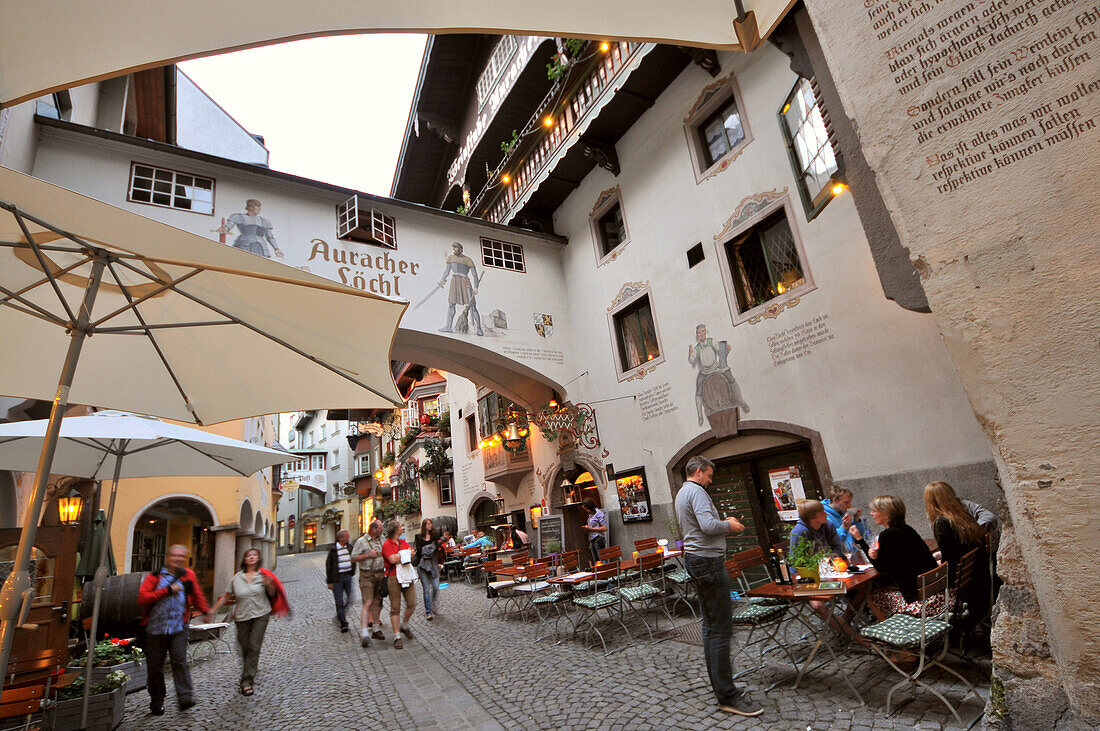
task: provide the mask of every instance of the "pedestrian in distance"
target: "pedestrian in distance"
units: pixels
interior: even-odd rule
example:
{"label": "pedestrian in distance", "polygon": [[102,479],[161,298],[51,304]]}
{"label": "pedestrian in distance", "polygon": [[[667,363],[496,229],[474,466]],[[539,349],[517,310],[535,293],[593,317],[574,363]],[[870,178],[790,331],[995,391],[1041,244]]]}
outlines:
{"label": "pedestrian in distance", "polygon": [[[384,529],[386,540],[382,549],[388,586],[391,624],[395,639],[394,644],[395,649],[403,649],[403,638],[412,639],[413,636],[407,624],[414,613],[416,600],[414,584],[416,570],[411,566],[412,550],[404,537],[404,526],[399,520],[391,520]],[[404,618],[401,617],[402,598],[405,604]]]}
{"label": "pedestrian in distance", "polygon": [[706,488],[713,481],[714,463],[706,457],[696,456],[688,461],[685,471],[687,479],[677,494],[674,505],[677,518],[684,533],[685,568],[697,585],[702,614],[702,631],[705,661],[712,688],[722,711],[741,716],[759,716],[763,711],[762,707],[752,701],[747,693],[733,684],[730,656],[732,605],[729,580],[724,564],[726,537],[729,533],[740,534],[745,528],[734,516],[722,520]]}
{"label": "pedestrian in distance", "polygon": [[326,560],[326,576],[327,586],[333,593],[337,616],[341,632],[348,633],[348,624],[346,616],[346,604],[350,601],[352,594],[352,581],[355,570],[355,565],[351,558],[351,551],[348,544],[350,537],[348,530],[340,530],[337,534],[335,543],[328,553]]}
{"label": "pedestrian in distance", "polygon": [[195,574],[187,565],[189,549],[181,545],[172,545],[167,549],[164,566],[158,571],[147,575],[139,588],[138,603],[143,609],[142,624],[146,629],[146,647],[148,672],[147,685],[150,698],[150,710],[153,715],[163,715],[165,698],[164,663],[166,655],[170,655],[172,671],[179,710],[185,711],[195,705],[192,682],[186,654],[190,611],[195,608],[204,615],[204,621],[210,622],[210,609]]}
{"label": "pedestrian in distance", "polygon": [[374,518],[369,524],[367,533],[357,540],[352,550],[352,561],[359,564],[359,583],[361,599],[361,618],[360,630],[362,647],[369,647],[371,639],[385,640],[380,617],[383,598],[387,592],[382,553],[383,541],[382,537],[383,529],[381,521]]}
{"label": "pedestrian in distance", "polygon": [[595,564],[599,559],[599,551],[607,547],[608,523],[606,515],[596,504],[592,498],[586,498],[582,503],[582,507],[589,516],[583,527],[588,533],[592,564]]}
{"label": "pedestrian in distance", "polygon": [[443,552],[434,534],[433,520],[426,518],[422,521],[419,533],[415,537],[414,542],[415,550],[413,558],[413,564],[417,569],[418,577],[422,587],[426,617],[429,622],[433,620],[437,604],[440,570],[442,562]]}
{"label": "pedestrian in distance", "polygon": [[248,696],[253,695],[260,651],[271,614],[284,617],[289,611],[285,588],[272,572],[262,568],[262,557],[258,548],[247,549],[242,559],[239,572],[231,579],[229,590],[218,599],[211,613],[215,616],[222,605],[232,603],[238,643],[242,659],[242,671],[239,686],[240,694]]}

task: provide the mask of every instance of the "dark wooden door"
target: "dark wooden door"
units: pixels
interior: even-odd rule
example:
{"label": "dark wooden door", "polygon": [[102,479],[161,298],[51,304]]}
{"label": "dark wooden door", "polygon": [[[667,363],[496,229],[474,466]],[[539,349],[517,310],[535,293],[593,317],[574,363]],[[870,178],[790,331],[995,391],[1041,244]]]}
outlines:
{"label": "dark wooden door", "polygon": [[806,499],[822,499],[820,484],[810,451],[806,449],[797,449],[759,458],[753,461],[760,505],[764,506],[763,515],[765,519],[766,542],[763,546],[767,549],[778,543],[786,542],[794,523],[781,521],[772,496],[768,470],[798,467]]}
{"label": "dark wooden door", "polygon": [[[77,548],[80,529],[76,527],[51,526],[39,528],[36,535],[35,550],[32,555],[36,585],[36,597],[28,616],[27,624],[35,625],[34,629],[17,629],[13,639],[11,661],[47,650],[64,650],[68,645],[70,604],[72,599]],[[14,564],[14,555],[21,533],[21,529],[2,529],[0,533],[0,582],[6,579]]]}
{"label": "dark wooden door", "polygon": [[730,461],[716,465],[713,481],[708,489],[721,518],[736,517],[745,527],[745,531],[738,535],[730,533],[727,538],[727,556],[741,551],[764,546],[767,538],[765,523],[761,514],[751,463]]}

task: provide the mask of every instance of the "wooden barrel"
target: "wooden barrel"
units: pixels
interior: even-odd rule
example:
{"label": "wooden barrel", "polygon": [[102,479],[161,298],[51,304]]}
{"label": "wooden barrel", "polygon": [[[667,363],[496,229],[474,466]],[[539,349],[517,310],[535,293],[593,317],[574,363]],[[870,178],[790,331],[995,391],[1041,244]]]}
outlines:
{"label": "wooden barrel", "polygon": [[[450,531],[451,535],[457,540],[457,519],[453,516],[445,515],[433,518],[432,517],[433,529],[436,535],[441,536],[444,530]],[[420,530],[418,525],[415,530]]]}
{"label": "wooden barrel", "polygon": [[[99,626],[101,632],[107,632],[114,636],[132,637],[138,633],[142,612],[137,602],[140,585],[146,574],[139,572],[108,577],[101,592]],[[84,584],[80,611],[82,620],[89,619],[92,615],[94,605],[95,589],[95,582],[88,582]]]}

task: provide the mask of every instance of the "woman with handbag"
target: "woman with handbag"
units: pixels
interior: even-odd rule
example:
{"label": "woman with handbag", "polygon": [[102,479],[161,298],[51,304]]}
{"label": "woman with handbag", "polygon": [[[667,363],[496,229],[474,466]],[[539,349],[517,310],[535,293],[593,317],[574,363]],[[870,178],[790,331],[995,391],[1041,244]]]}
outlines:
{"label": "woman with handbag", "polygon": [[272,572],[262,568],[262,558],[259,550],[254,548],[246,551],[242,559],[240,570],[231,580],[229,591],[219,598],[212,613],[216,613],[222,604],[234,604],[233,614],[236,624],[237,638],[242,658],[242,672],[239,686],[241,695],[251,696],[254,692],[253,684],[257,671],[259,655],[270,615],[283,616],[290,612],[284,587]]}
{"label": "woman with handbag", "polygon": [[413,563],[417,568],[418,575],[422,586],[426,616],[427,621],[433,621],[433,608],[437,609],[437,601],[440,571],[443,553],[434,534],[434,527],[431,519],[426,518],[422,521],[419,533],[414,537],[415,551]]}

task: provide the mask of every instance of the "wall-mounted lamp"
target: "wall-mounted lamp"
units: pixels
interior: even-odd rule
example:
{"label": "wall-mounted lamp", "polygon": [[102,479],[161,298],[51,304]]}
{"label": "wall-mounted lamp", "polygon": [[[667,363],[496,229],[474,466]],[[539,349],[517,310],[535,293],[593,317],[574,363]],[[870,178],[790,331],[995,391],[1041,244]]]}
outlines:
{"label": "wall-mounted lamp", "polygon": [[84,498],[78,494],[74,494],[69,496],[58,498],[58,503],[59,517],[61,522],[66,525],[74,525],[79,524]]}

